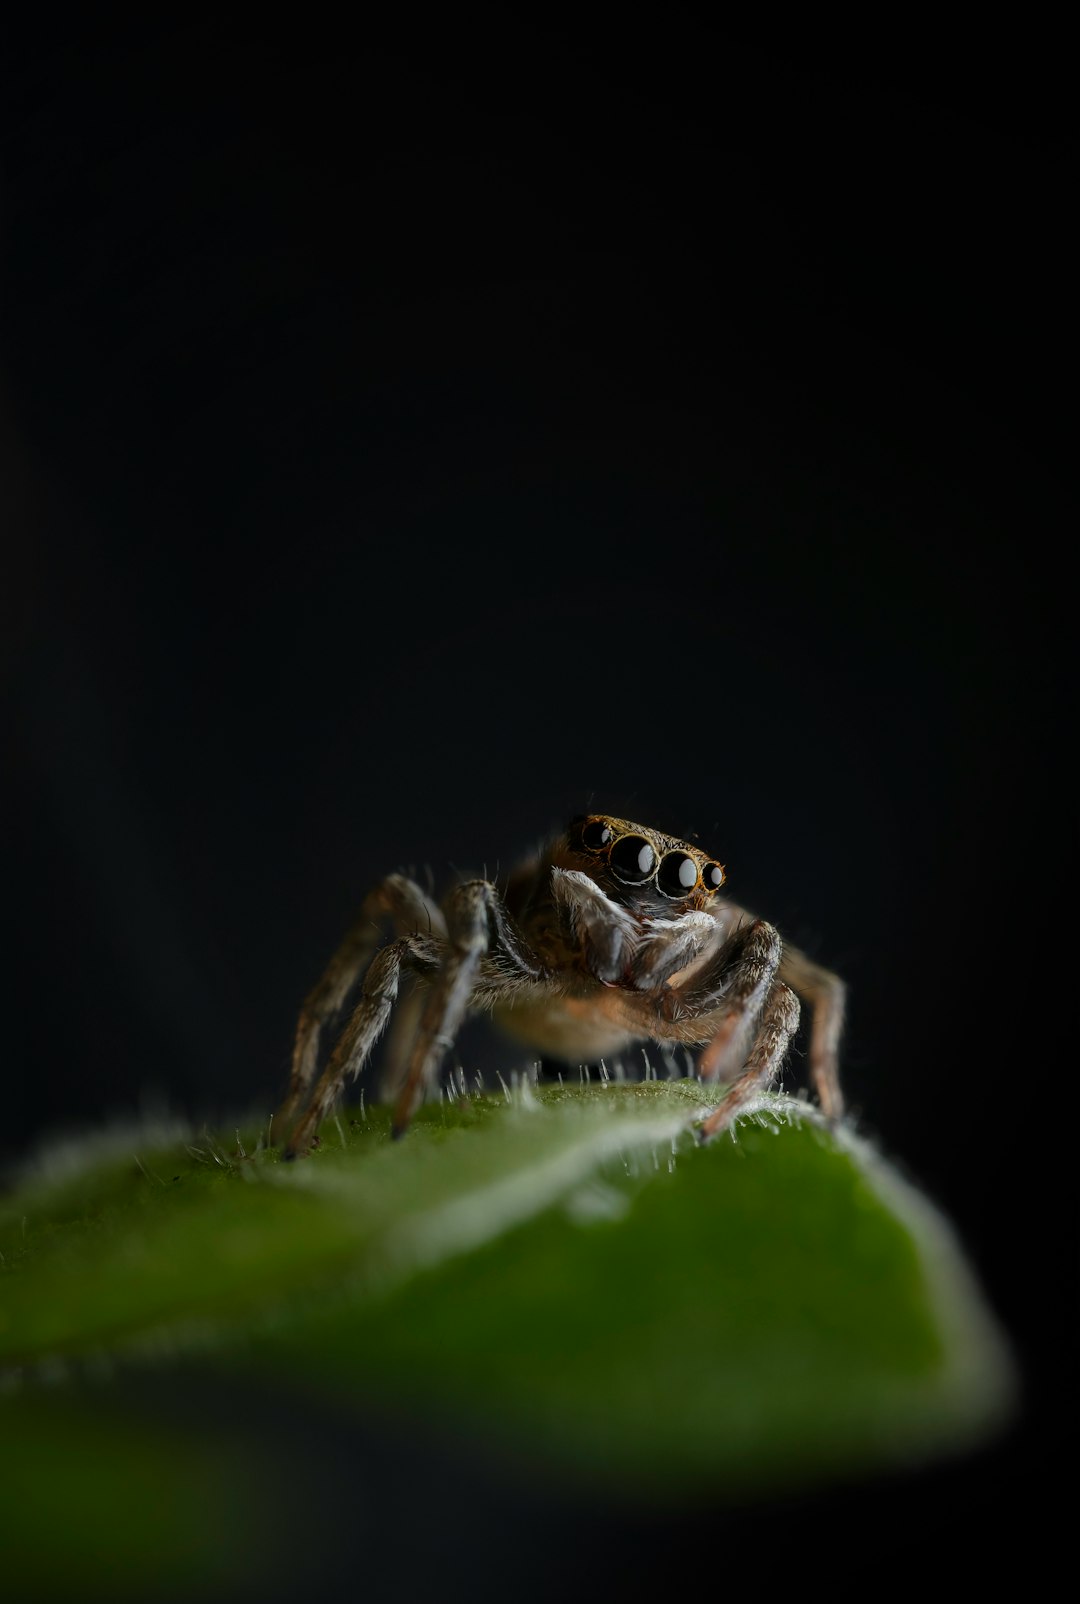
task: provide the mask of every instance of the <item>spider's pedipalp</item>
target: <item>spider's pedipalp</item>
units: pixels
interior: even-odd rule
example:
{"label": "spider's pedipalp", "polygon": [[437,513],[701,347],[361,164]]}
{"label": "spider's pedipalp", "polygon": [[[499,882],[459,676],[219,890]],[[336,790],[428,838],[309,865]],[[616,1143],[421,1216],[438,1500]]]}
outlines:
{"label": "spider's pedipalp", "polygon": [[716,934],[716,922],[709,913],[688,911],[676,919],[651,921],[640,938],[630,968],[630,978],[635,988],[643,991],[656,989],[702,955]]}
{"label": "spider's pedipalp", "polygon": [[569,917],[572,932],[580,942],[587,969],[597,980],[611,985],[620,978],[628,964],[638,939],[638,923],[627,909],[609,899],[593,879],[581,872],[556,868],[552,873],[552,889],[557,906],[563,908]]}

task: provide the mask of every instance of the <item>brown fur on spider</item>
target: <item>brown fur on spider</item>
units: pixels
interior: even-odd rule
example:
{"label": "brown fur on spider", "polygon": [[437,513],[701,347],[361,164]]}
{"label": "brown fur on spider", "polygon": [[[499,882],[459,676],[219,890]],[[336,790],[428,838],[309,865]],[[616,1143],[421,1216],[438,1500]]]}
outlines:
{"label": "brown fur on spider", "polygon": [[[503,894],[486,878],[459,882],[439,906],[409,877],[392,873],[369,894],[355,923],[303,1006],[298,1022],[289,1088],[275,1121],[287,1159],[308,1152],[346,1082],[362,1071],[397,1004],[397,1019],[391,1042],[391,1075],[398,1085],[392,1132],[400,1137],[430,1088],[467,1012],[489,1009],[503,1028],[544,1057],[575,1065],[611,1057],[633,1044],[650,1042],[702,1047],[696,1068],[702,1079],[727,1086],[727,1095],[697,1129],[703,1141],[727,1127],[747,1102],[775,1082],[800,1017],[799,995],[811,1004],[810,1072],[824,1116],[835,1121],[844,1113],[836,1062],[845,995],[841,980],[783,942],[774,928],[718,894],[726,879],[723,866],[696,847],[653,829],[600,813],[573,819],[565,832],[512,875]],[[323,1042],[363,976],[359,999],[319,1075]],[[401,980],[409,975],[417,982],[398,1003]]]}

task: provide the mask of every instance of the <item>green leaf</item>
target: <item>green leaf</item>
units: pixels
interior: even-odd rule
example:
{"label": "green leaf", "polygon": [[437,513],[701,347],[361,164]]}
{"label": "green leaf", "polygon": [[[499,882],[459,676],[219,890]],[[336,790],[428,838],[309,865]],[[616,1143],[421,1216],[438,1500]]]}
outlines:
{"label": "green leaf", "polygon": [[285,1165],[249,1131],[230,1139],[158,1140],[30,1177],[0,1210],[0,1367],[27,1378],[16,1400],[0,1404],[0,1428],[38,1430],[41,1376],[65,1376],[74,1387],[103,1361],[150,1354],[160,1366],[211,1350],[215,1361],[362,1409],[370,1400],[372,1374],[404,1410],[461,1426],[570,1478],[600,1476],[615,1489],[767,1491],[926,1457],[976,1440],[1007,1416],[1013,1389],[1011,1362],[944,1219],[870,1147],[846,1129],[830,1134],[802,1103],[765,1097],[730,1135],[702,1148],[692,1130],[711,1100],[694,1080],[533,1090],[524,1080],[512,1092],[425,1106],[405,1142],[392,1143],[385,1109],[356,1110],[324,1127],[322,1147],[308,1159]]}

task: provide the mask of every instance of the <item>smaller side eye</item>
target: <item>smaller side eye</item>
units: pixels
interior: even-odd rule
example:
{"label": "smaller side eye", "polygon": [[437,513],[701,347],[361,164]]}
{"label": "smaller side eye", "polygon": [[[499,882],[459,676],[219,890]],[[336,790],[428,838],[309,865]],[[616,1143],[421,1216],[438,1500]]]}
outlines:
{"label": "smaller side eye", "polygon": [[707,891],[711,893],[717,891],[724,882],[725,877],[723,867],[714,862],[710,862],[705,865],[703,872],[703,883]]}
{"label": "smaller side eye", "polygon": [[656,855],[651,845],[643,836],[634,834],[621,837],[612,849],[610,862],[617,876],[623,883],[635,885],[643,884],[651,878],[656,868]]}
{"label": "smaller side eye", "polygon": [[658,887],[663,894],[671,898],[678,898],[688,896],[698,884],[699,873],[696,861],[686,853],[673,851],[664,855],[660,863],[657,878]]}
{"label": "smaller side eye", "polygon": [[603,820],[592,820],[585,825],[581,834],[582,845],[588,850],[598,852],[606,849],[611,843],[614,837],[611,829]]}

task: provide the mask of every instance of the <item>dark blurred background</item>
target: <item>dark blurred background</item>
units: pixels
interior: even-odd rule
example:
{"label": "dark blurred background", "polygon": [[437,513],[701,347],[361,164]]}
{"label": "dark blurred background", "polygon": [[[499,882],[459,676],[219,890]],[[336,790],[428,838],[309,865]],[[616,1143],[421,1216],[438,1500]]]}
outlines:
{"label": "dark blurred background", "polygon": [[[731,890],[851,982],[844,1083],[863,1127],[950,1213],[1028,1372],[1028,1411],[1004,1444],[927,1480],[919,1518],[982,1514],[1030,1488],[1053,1434],[1063,1295],[1048,1269],[1046,1168],[1030,1149],[1034,1091],[1058,1074],[1044,1042],[1062,847],[1049,813],[1051,757],[1064,736],[1060,622],[1065,487],[1055,375],[1064,329],[1065,110],[1047,61],[1002,43],[862,54],[708,39],[677,10],[659,32],[611,37],[559,26],[378,44],[300,24],[23,32],[3,63],[0,405],[6,954],[4,1158],[48,1135],[163,1105],[199,1120],[272,1107],[284,1079],[297,1007],[369,885],[395,867],[499,870],[590,802],[702,839],[728,866]],[[471,1031],[466,1047],[481,1067],[495,1050]]]}

